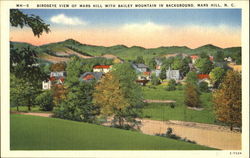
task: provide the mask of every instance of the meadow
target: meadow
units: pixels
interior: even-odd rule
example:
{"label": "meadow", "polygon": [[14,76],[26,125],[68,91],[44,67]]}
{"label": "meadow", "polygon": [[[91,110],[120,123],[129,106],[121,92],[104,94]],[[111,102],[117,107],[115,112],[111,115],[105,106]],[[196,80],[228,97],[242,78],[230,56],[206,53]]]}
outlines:
{"label": "meadow", "polygon": [[202,103],[201,107],[204,109],[200,110],[202,111],[189,109],[185,106],[184,101],[184,90],[180,90],[170,91],[165,90],[166,86],[162,85],[157,85],[159,86],[146,86],[142,88],[144,97],[144,99],[163,100],[172,100],[176,101],[174,108],[169,105],[171,104],[161,103],[147,103],[147,104],[143,109],[143,117],[156,120],[177,120],[194,122],[205,123],[214,124],[215,122],[215,117],[213,113],[213,109],[211,100],[212,98],[211,93],[202,93],[200,98]]}
{"label": "meadow", "polygon": [[163,137],[146,135],[139,132],[134,131],[130,131],[107,127],[98,125],[60,119],[43,117],[12,114],[10,117],[10,149],[13,150],[207,150],[212,149],[207,147],[167,138],[163,138]]}

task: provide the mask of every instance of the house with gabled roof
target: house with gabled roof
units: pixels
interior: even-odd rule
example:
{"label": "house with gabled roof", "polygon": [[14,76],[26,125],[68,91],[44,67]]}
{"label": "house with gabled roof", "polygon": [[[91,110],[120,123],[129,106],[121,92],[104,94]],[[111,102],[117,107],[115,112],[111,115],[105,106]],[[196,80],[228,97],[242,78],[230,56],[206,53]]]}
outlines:
{"label": "house with gabled roof", "polygon": [[59,72],[50,72],[50,76],[49,79],[42,82],[42,86],[43,90],[51,89],[52,86],[56,84],[64,84],[65,79],[66,75],[66,72],[65,71],[61,71]]}
{"label": "house with gabled roof", "polygon": [[80,81],[89,82],[95,80],[97,81],[101,79],[101,77],[105,74],[102,72],[85,72],[85,73],[81,75],[79,79]]}
{"label": "house with gabled roof", "polygon": [[110,71],[112,67],[112,65],[97,65],[93,67],[93,72],[101,72],[106,73]]}
{"label": "house with gabled roof", "polygon": [[144,73],[142,72],[148,72],[149,71],[149,67],[147,65],[143,64],[132,64],[133,68],[138,72]]}
{"label": "house with gabled roof", "polygon": [[171,79],[177,80],[181,80],[182,78],[180,71],[181,70],[171,70],[170,66],[168,70],[166,70],[166,79],[170,80]]}

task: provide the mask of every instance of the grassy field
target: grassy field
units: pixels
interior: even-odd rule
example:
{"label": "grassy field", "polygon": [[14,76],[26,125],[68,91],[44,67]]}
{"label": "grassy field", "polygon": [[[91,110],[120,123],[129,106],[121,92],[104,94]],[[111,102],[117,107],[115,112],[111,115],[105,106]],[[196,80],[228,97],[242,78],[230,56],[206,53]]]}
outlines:
{"label": "grassy field", "polygon": [[141,133],[133,131],[129,131],[97,125],[73,121],[59,119],[53,118],[49,118],[34,116],[20,115],[12,114],[10,122],[10,149],[13,150],[208,150],[212,148],[210,148],[198,145],[172,139],[165,138],[156,136],[145,135]]}
{"label": "grassy field", "polygon": [[144,117],[147,117],[151,119],[158,120],[178,120],[196,122],[214,124],[215,120],[215,118],[213,112],[211,100],[211,94],[209,93],[204,93],[201,95],[202,107],[205,108],[201,111],[193,110],[189,109],[188,110],[184,104],[184,91],[182,90],[170,91],[166,91],[164,86],[159,85],[153,88],[151,88],[147,86],[143,87],[144,98],[146,99],[167,100],[175,100],[176,104],[175,108],[170,108],[169,104],[157,103],[150,103],[143,109],[143,113]]}

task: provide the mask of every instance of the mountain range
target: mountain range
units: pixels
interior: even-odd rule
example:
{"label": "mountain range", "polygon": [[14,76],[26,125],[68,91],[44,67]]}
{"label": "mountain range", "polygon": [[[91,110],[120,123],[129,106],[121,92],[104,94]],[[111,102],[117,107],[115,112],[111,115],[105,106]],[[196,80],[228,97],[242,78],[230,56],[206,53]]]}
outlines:
{"label": "mountain range", "polygon": [[241,47],[222,48],[209,44],[193,49],[189,48],[185,46],[173,46],[153,48],[149,48],[149,49],[137,46],[128,47],[124,45],[117,45],[108,47],[91,45],[83,44],[73,39],[68,39],[60,42],[46,44],[39,46],[35,46],[28,43],[16,42],[10,42],[16,48],[20,48],[29,46],[34,49],[38,52],[39,60],[47,62],[52,62],[67,61],[71,56],[76,55],[82,58],[104,57],[109,55],[114,57],[118,57],[125,60],[134,60],[138,56],[142,56],[146,61],[154,57],[158,57],[163,56],[167,54],[181,53],[190,54],[198,54],[204,52],[212,56],[216,52],[222,52],[225,54],[231,55],[235,53],[241,53]]}

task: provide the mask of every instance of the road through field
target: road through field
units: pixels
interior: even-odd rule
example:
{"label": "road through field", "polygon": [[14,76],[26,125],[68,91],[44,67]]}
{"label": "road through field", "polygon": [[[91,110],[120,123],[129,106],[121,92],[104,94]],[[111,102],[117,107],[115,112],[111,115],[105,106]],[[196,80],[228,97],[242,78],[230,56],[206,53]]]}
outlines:
{"label": "road through field", "polygon": [[[160,134],[166,133],[166,132],[168,128],[172,128],[173,129],[173,133],[183,138],[186,138],[190,140],[194,141],[198,144],[206,146],[224,150],[240,150],[241,148],[241,133],[239,132],[232,131],[227,127],[216,125],[199,123],[191,122],[177,121],[173,120],[167,121],[161,121],[145,119],[142,119],[141,122],[142,123],[140,128],[142,133],[151,135]],[[18,114],[30,115],[46,117],[50,117],[53,115],[50,113],[20,113]],[[109,123],[104,124],[109,126]]]}
{"label": "road through field", "polygon": [[141,128],[142,133],[153,135],[159,133],[161,134],[166,132],[168,128],[172,128],[173,129],[173,133],[183,138],[186,138],[190,140],[194,141],[198,144],[206,146],[224,150],[240,150],[241,148],[241,133],[239,132],[230,131],[230,129],[222,126],[207,124],[190,122],[178,121],[159,121],[153,120],[143,119]]}

